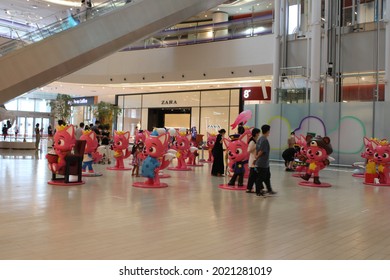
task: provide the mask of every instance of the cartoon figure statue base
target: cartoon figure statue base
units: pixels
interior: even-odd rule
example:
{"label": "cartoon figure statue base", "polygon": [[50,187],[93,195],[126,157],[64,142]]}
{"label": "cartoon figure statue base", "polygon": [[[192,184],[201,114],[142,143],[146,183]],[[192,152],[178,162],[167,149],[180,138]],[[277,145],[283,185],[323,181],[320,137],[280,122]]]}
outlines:
{"label": "cartoon figure statue base", "polygon": [[107,167],[107,170],[124,171],[125,170],[132,170],[132,168],[120,168],[113,166],[115,167]]}
{"label": "cartoon figure statue base", "polygon": [[240,191],[248,189],[246,188],[246,184],[245,184],[242,186],[238,186],[236,185],[234,186],[226,184],[220,184],[218,187],[221,189],[229,190],[233,190]]}
{"label": "cartoon figure statue base", "polygon": [[303,181],[298,183],[300,186],[308,187],[312,187],[325,188],[331,187],[331,184],[327,183],[316,184],[312,182]]}
{"label": "cartoon figure statue base", "polygon": [[178,171],[191,171],[192,169],[188,167],[179,168],[177,167],[171,167],[166,169],[169,169],[167,170]]}
{"label": "cartoon figure statue base", "polygon": [[158,185],[154,184],[149,184],[145,182],[136,182],[131,186],[139,188],[164,188],[168,187],[168,184],[164,183],[159,183]]}
{"label": "cartoon figure statue base", "polygon": [[65,183],[65,180],[64,179],[60,179],[58,180],[52,181],[54,180],[48,181],[48,184],[58,186],[73,186],[85,184],[85,181],[77,182],[71,182]]}
{"label": "cartoon figure statue base", "polygon": [[205,165],[203,164],[187,164],[187,166],[196,167],[201,167]]}
{"label": "cartoon figure statue base", "polygon": [[159,177],[160,179],[163,178],[171,178],[171,175],[163,173],[159,173]]}
{"label": "cartoon figure statue base", "polygon": [[363,182],[364,185],[372,186],[385,187],[390,187],[390,184],[373,183],[369,183]]}

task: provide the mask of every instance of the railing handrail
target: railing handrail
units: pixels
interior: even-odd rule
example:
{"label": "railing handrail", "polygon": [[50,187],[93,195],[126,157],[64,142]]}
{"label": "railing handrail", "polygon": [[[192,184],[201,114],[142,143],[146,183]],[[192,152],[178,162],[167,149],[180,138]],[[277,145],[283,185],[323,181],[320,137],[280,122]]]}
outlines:
{"label": "railing handrail", "polygon": [[[144,40],[136,42],[121,50],[126,51],[175,46],[188,45],[209,42],[237,39],[247,37],[252,37],[260,35],[272,34],[272,26],[273,18],[272,13],[268,15],[264,15],[239,19],[218,23],[213,23],[205,25],[196,25],[191,27],[179,28],[170,28],[163,30]],[[213,31],[213,38],[197,38],[197,36],[209,31]],[[252,29],[251,34],[243,34],[242,31],[246,28],[247,30]],[[183,35],[191,35],[195,36],[196,40],[189,39]],[[224,31],[224,30],[229,31],[225,34],[214,36],[220,31]],[[260,27],[264,27],[264,30],[254,30]],[[149,41],[153,39],[155,43]]]}
{"label": "railing handrail", "polygon": [[262,21],[271,20],[273,17],[272,13],[268,15],[264,15],[239,19],[223,22],[206,24],[204,25],[197,25],[192,27],[178,28],[171,28],[163,30],[155,35],[158,36],[161,34],[167,34],[172,33],[174,34],[180,31],[186,32],[191,31],[194,29],[201,29],[214,28],[218,27],[225,28],[229,27],[234,24],[236,24],[245,23],[249,21],[254,22],[252,21],[258,22]]}
{"label": "railing handrail", "polygon": [[[3,56],[10,52],[14,50],[22,47],[26,45],[34,43],[65,30],[76,27],[80,23],[82,18],[85,17],[83,22],[88,21],[96,17],[107,13],[117,8],[123,7],[125,5],[129,4],[133,4],[137,1],[121,0],[108,0],[78,13],[74,14],[68,14],[65,19],[61,19],[43,27],[39,27],[37,24],[37,29],[22,36],[17,40],[16,39],[0,44],[0,56]],[[53,15],[59,14],[58,12]]]}

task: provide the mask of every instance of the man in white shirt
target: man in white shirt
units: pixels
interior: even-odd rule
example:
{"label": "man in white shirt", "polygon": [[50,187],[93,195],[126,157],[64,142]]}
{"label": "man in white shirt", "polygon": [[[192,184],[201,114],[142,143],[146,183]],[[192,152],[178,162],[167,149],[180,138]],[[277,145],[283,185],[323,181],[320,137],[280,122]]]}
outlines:
{"label": "man in white shirt", "polygon": [[79,140],[83,133],[84,129],[84,124],[82,121],[79,125],[79,128],[76,129],[75,136],[76,140]]}

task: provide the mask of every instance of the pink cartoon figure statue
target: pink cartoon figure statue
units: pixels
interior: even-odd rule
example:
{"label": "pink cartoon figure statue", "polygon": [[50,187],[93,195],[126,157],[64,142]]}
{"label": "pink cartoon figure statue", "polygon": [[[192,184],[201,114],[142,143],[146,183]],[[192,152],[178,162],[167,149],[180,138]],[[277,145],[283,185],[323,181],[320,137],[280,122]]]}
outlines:
{"label": "pink cartoon figure statue", "polygon": [[300,176],[303,180],[308,181],[312,175],[314,179],[313,184],[306,182],[301,182],[298,184],[305,186],[328,187],[332,185],[325,183],[321,183],[319,179],[319,172],[327,166],[329,165],[329,156],[333,151],[330,141],[330,137],[325,137],[317,136],[314,138],[310,135],[306,136],[307,144],[307,148],[306,153],[308,166],[305,175]]}
{"label": "pink cartoon figure statue", "polygon": [[374,160],[374,156],[375,152],[373,145],[373,143],[378,144],[379,140],[374,138],[369,138],[365,137],[363,138],[364,146],[364,150],[361,154],[361,157],[365,159],[365,163],[362,164],[362,167],[364,167],[364,183],[371,184],[375,183],[374,182],[375,178],[377,178],[376,163]]}
{"label": "pink cartoon figure statue", "polygon": [[245,125],[250,118],[251,120],[252,114],[251,110],[244,110],[246,111],[242,111],[237,117],[233,124],[230,125],[232,129],[234,129],[239,125]]}
{"label": "pink cartoon figure statue", "polygon": [[50,153],[46,155],[47,160],[48,158],[49,163],[48,165],[51,172],[56,173],[62,172],[61,169],[65,168],[66,162],[65,157],[70,153],[76,142],[75,135],[75,130],[73,125],[62,125],[56,127],[56,132],[53,139],[53,145],[54,153]]}
{"label": "pink cartoon figure statue", "polygon": [[97,137],[95,132],[91,130],[85,130],[80,138],[80,140],[85,140],[86,144],[84,152],[83,163],[82,168],[83,176],[101,176],[102,174],[94,171],[92,164],[98,162],[102,159],[102,155],[101,154],[97,152],[98,144],[99,146],[98,142]]}
{"label": "pink cartoon figure statue", "polygon": [[212,154],[212,150],[215,144],[217,136],[216,134],[207,133],[207,144],[208,154],[208,158],[206,162],[211,163],[212,163],[214,159]]}
{"label": "pink cartoon figure statue", "polygon": [[376,141],[372,141],[372,146],[374,150],[374,153],[373,160],[376,164],[378,173],[377,174],[377,179],[373,181],[375,185],[390,186],[390,143],[386,140],[381,140],[377,142]]}
{"label": "pink cartoon figure statue", "polygon": [[297,144],[299,146],[299,150],[296,154],[294,162],[295,170],[300,174],[292,174],[294,175],[292,176],[297,175],[297,177],[300,177],[301,175],[306,173],[307,165],[307,157],[306,153],[307,147],[307,143],[306,138],[302,135],[300,135],[295,137],[296,146]]}
{"label": "pink cartoon figure statue", "polygon": [[131,152],[128,148],[129,144],[129,140],[130,134],[127,130],[127,132],[121,131],[114,131],[114,135],[112,148],[114,152],[114,157],[116,161],[116,163],[114,167],[109,167],[106,169],[111,170],[131,170],[131,168],[125,168],[124,165],[124,159],[128,158],[131,154]]}
{"label": "pink cartoon figure statue", "polygon": [[169,185],[160,182],[160,177],[159,172],[169,166],[170,162],[174,158],[174,154],[167,152],[168,148],[169,137],[170,137],[168,133],[164,133],[160,134],[155,130],[145,140],[144,152],[146,156],[143,162],[141,170],[141,175],[148,179],[144,182],[136,182],[132,185],[135,187],[148,188],[161,188],[166,187]]}
{"label": "pink cartoon figure statue", "polygon": [[223,140],[227,149],[228,157],[229,161],[232,165],[233,175],[229,182],[228,181],[228,186],[224,185],[220,185],[221,188],[226,188],[230,189],[230,188],[235,186],[236,179],[238,178],[238,188],[236,189],[241,189],[245,190],[246,188],[243,183],[244,175],[247,169],[245,166],[248,162],[249,157],[248,148],[248,143],[250,134],[246,133],[240,135],[238,139],[233,141],[225,137]]}
{"label": "pink cartoon figure statue", "polygon": [[187,162],[188,166],[203,166],[203,164],[197,163],[197,159],[199,155],[198,150],[198,144],[194,138],[191,138],[189,151],[188,155],[188,159]]}
{"label": "pink cartoon figure statue", "polygon": [[[243,134],[233,134],[229,136],[231,142],[234,142],[240,139],[243,135],[247,135],[248,136],[247,139],[250,139],[251,137],[251,128],[244,128]],[[234,176],[231,174],[234,174],[234,168],[233,166],[235,162],[230,158],[228,153],[226,153],[226,160],[227,164],[226,169],[226,174],[229,174],[229,176]],[[247,178],[249,175],[249,169],[248,167],[245,171],[244,177]],[[247,155],[247,159],[249,160],[249,152]],[[225,146],[227,142],[224,140]]]}
{"label": "pink cartoon figure statue", "polygon": [[168,168],[169,170],[182,171],[187,171],[191,170],[191,168],[187,166],[186,161],[190,152],[190,147],[191,134],[187,134],[186,135],[184,131],[177,133],[175,145],[174,149],[177,151],[176,154],[177,162],[178,162],[176,167]]}

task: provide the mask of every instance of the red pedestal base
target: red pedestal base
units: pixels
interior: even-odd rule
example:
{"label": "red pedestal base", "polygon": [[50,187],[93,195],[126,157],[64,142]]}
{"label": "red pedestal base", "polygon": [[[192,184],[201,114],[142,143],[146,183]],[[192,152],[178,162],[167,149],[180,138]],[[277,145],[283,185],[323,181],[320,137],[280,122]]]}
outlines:
{"label": "red pedestal base", "polygon": [[196,167],[201,167],[205,165],[203,164],[187,164],[187,166]]}
{"label": "red pedestal base", "polygon": [[313,182],[309,182],[303,181],[298,183],[300,186],[311,187],[326,188],[331,187],[331,184],[327,183],[315,184]]}
{"label": "red pedestal base", "polygon": [[377,183],[379,184],[373,183],[367,183],[365,182],[362,184],[371,186],[386,187],[390,187],[390,184],[383,184]]}
{"label": "red pedestal base", "polygon": [[52,185],[61,186],[72,186],[85,184],[85,182],[84,181],[78,182],[73,182],[65,183],[64,180],[56,180],[54,181],[48,181],[48,184]]}
{"label": "red pedestal base", "polygon": [[158,188],[165,188],[169,186],[165,183],[161,183],[158,185],[154,185],[148,184],[144,182],[136,182],[131,186],[139,188],[151,188],[149,189]]}
{"label": "red pedestal base", "polygon": [[236,185],[235,186],[231,186],[227,184],[220,184],[218,187],[222,189],[231,190],[235,190],[239,191],[246,190],[246,186],[244,185],[245,186],[240,186],[240,187]]}
{"label": "red pedestal base", "polygon": [[184,168],[183,168],[172,167],[168,168],[168,170],[177,171],[191,171],[192,169],[188,167]]}
{"label": "red pedestal base", "polygon": [[124,168],[112,167],[108,167],[105,169],[110,170],[121,171],[128,170],[132,170],[132,168]]}

